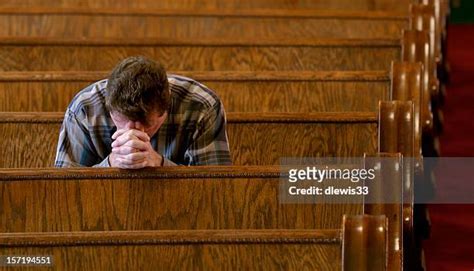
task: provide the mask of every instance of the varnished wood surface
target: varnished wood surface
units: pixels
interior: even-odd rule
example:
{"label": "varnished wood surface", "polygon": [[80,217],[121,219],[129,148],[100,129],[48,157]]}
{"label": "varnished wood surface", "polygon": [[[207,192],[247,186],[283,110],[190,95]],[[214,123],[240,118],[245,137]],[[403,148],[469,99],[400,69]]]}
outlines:
{"label": "varnished wood surface", "polygon": [[394,62],[392,65],[392,71],[391,90],[392,100],[407,101],[412,101],[414,108],[413,112],[414,124],[414,133],[415,137],[413,157],[421,157],[422,149],[422,116],[421,109],[427,106],[421,103],[427,101],[423,99],[423,65],[419,62]]}
{"label": "varnished wood surface", "polygon": [[[441,62],[442,58],[441,49],[441,35],[440,30],[436,22],[435,15],[435,11],[433,5],[413,5],[411,7],[414,14],[411,18],[410,25],[410,29],[414,30],[425,31],[429,34],[429,58],[430,64],[425,66],[426,71],[429,75],[431,99],[435,101],[439,98],[439,83],[437,79],[437,65]],[[420,61],[424,63],[423,59],[418,61]]]}
{"label": "varnished wood surface", "polygon": [[343,244],[343,270],[387,270],[388,265],[387,258],[387,223],[386,216],[381,215],[372,217],[362,216],[344,217],[344,226],[343,230],[344,238],[344,242],[348,242],[352,243],[350,247]]}
{"label": "varnished wood surface", "polygon": [[[352,111],[369,111],[376,112],[379,100],[387,100],[389,96],[389,78],[386,72],[301,72],[279,72],[176,72],[176,74],[184,75],[197,80],[216,92],[222,101],[227,112],[329,112]],[[76,93],[93,82],[107,77],[107,72],[61,72],[57,73],[47,72],[2,72],[0,76],[0,111],[20,111],[27,112],[40,111],[44,112],[55,111],[64,111]]]}
{"label": "varnished wood surface", "polygon": [[435,6],[431,5],[419,4],[415,4],[410,6],[410,29],[422,31],[425,30],[430,33],[430,46],[433,50],[432,54],[433,54],[435,58],[435,62],[440,62],[442,58],[441,49],[441,44],[442,40],[441,33],[442,31],[440,23],[437,19],[436,16]]}
{"label": "varnished wood surface", "polygon": [[[415,154],[419,155],[419,150],[415,151],[414,116],[414,107],[412,101],[393,101],[389,102],[381,102],[380,113],[381,119],[379,125],[379,131],[380,135],[379,142],[379,151],[384,152],[398,152],[402,153],[404,157],[411,158],[416,157]],[[415,178],[413,159],[408,159],[403,162],[403,196],[404,200],[403,209],[403,214],[404,242],[408,252],[412,251],[413,247],[413,217],[413,210]],[[406,262],[413,262],[413,255],[406,255]]]}
{"label": "varnished wood surface", "polygon": [[[335,229],[340,227],[343,214],[362,214],[362,200],[358,203],[346,203],[339,197],[337,202],[330,198],[321,199],[317,204],[281,204],[279,190],[282,180],[279,175],[279,168],[265,169],[262,176],[254,170],[227,167],[216,174],[204,167],[200,169],[205,175],[189,175],[190,169],[173,168],[179,173],[164,169],[138,170],[134,173],[128,172],[121,174],[119,170],[88,169],[90,173],[82,175],[76,170],[38,170],[37,176],[29,174],[22,175],[22,169],[4,171],[0,171],[1,217],[5,218],[0,224],[1,232],[45,232],[149,230],[184,230],[199,229],[203,230],[222,229]],[[116,172],[112,179],[109,172]],[[250,171],[248,176],[241,174]],[[191,170],[195,172],[201,167]]]}
{"label": "varnished wood surface", "polygon": [[[9,254],[44,255],[52,255],[54,267],[64,268],[107,269],[113,267],[118,270],[140,267],[140,270],[196,269],[216,270],[233,269],[236,265],[250,270],[260,265],[262,270],[284,269],[289,270],[342,270],[379,270],[386,258],[387,251],[380,233],[386,231],[386,225],[378,223],[384,216],[345,216],[342,232],[342,251],[339,237],[328,239],[320,236],[334,236],[341,233],[341,230],[323,231],[313,230],[304,232],[291,230],[280,231],[279,236],[269,240],[254,235],[255,231],[242,230],[236,231],[207,231],[203,235],[203,231],[171,231],[163,234],[158,232],[120,233],[105,233],[101,237],[99,233],[69,233],[78,243],[64,246],[58,243],[39,247],[38,244],[24,245],[17,241],[18,245],[8,248]],[[45,242],[60,238],[68,244],[73,243],[65,239],[67,234],[35,233],[39,236],[33,237],[23,234],[26,239],[46,239]],[[189,236],[214,236],[210,238],[216,243],[203,241],[184,243],[178,242]],[[145,236],[149,238],[142,244],[137,246],[129,240],[138,235],[139,238]],[[249,241],[235,240],[235,236],[248,236],[249,232],[252,237]],[[360,260],[360,253],[369,252],[366,258],[377,257],[364,262]],[[276,230],[265,231],[259,230],[260,235],[274,235]],[[107,245],[115,241],[106,240],[108,236],[120,240],[119,244]],[[366,244],[359,242],[362,240],[370,241]],[[223,234],[223,238],[215,237]],[[174,244],[171,240],[179,240]],[[184,232],[184,238],[179,233]],[[160,257],[167,254],[170,257]]]}
{"label": "varnished wood surface", "polygon": [[132,178],[147,179],[178,178],[182,179],[191,178],[220,178],[224,177],[235,178],[241,178],[245,177],[252,178],[277,178],[283,176],[279,166],[197,166],[189,167],[182,166],[178,167],[172,167],[150,168],[139,170],[129,170],[114,168],[106,168],[94,169],[82,167],[83,168],[41,168],[33,169],[29,168],[13,169],[4,168],[0,169],[0,180],[24,180],[45,179],[58,180],[97,179],[134,179]]}
{"label": "varnished wood surface", "polygon": [[341,242],[341,231],[338,229],[325,229],[321,230],[311,229],[306,230],[284,229],[262,229],[258,230],[252,229],[243,230],[233,229],[227,230],[170,230],[148,231],[99,231],[55,232],[37,232],[0,233],[0,247],[33,246],[60,246],[83,245],[128,245],[151,244],[166,244],[170,245],[185,244],[242,244],[246,243],[263,244],[306,244],[314,243],[327,244],[337,244]]}
{"label": "varnished wood surface", "polygon": [[[235,165],[278,165],[282,157],[308,157],[341,156],[361,157],[365,153],[375,153],[377,146],[377,117],[375,113],[353,112],[349,113],[315,113],[309,114],[285,113],[243,114],[231,113],[227,114],[227,130],[232,158]],[[62,113],[27,113],[14,112],[10,113],[0,113],[0,132],[4,138],[0,152],[0,167],[6,168],[19,167],[47,167],[53,165],[59,131],[63,116]]]}
{"label": "varnished wood surface", "polygon": [[51,12],[40,10],[29,14],[8,12],[0,9],[0,24],[4,26],[0,30],[0,36],[5,37],[11,36],[26,37],[65,37],[76,38],[80,37],[95,38],[142,38],[146,37],[173,38],[192,38],[196,39],[248,37],[271,38],[297,38],[304,37],[327,38],[401,38],[401,30],[408,27],[408,17],[381,17],[385,14],[370,15],[370,13],[365,14],[354,14],[344,17],[340,14],[331,15],[327,11],[319,16],[317,12],[311,14],[306,10],[301,17],[298,13],[287,12],[280,15],[269,12],[239,12],[239,13],[215,11],[194,14],[190,11],[182,13],[163,12],[152,14],[127,14],[122,12],[116,15],[111,12],[107,14],[96,14],[89,12],[70,10],[66,13]]}
{"label": "varnished wood surface", "polygon": [[388,249],[388,270],[401,270],[403,264],[404,242],[403,238],[413,234],[409,228],[404,230],[402,226],[405,219],[412,221],[411,212],[406,213],[405,218],[402,207],[403,193],[403,162],[401,153],[379,153],[374,156],[366,160],[366,168],[376,168],[376,179],[364,182],[369,188],[370,193],[365,197],[364,208],[364,214],[375,215],[385,215],[387,219]]}
{"label": "varnished wood surface", "polygon": [[377,136],[377,115],[369,112],[339,112],[337,113],[312,113],[292,114],[284,113],[248,114],[238,113],[228,114],[228,126],[229,144],[234,164],[241,165],[251,165],[255,164],[266,165],[279,164],[282,157],[331,157],[335,156],[346,157],[362,157],[364,153],[374,153],[376,145],[375,140]]}
{"label": "varnished wood surface", "polygon": [[[201,81],[345,81],[368,82],[382,82],[390,80],[389,71],[378,71],[260,71],[256,72],[246,71],[169,71],[168,74],[176,74],[192,78]],[[93,82],[105,78],[109,75],[110,71],[15,71],[0,72],[0,82],[12,82],[23,81],[27,82],[34,81],[76,81]]]}
{"label": "varnished wood surface", "polygon": [[263,40],[257,39],[252,41],[244,40],[173,40],[151,39],[144,40],[136,39],[122,40],[118,39],[100,40],[36,39],[8,39],[0,39],[0,70],[5,71],[50,70],[83,70],[96,71],[111,70],[119,61],[128,56],[142,55],[158,60],[163,63],[168,70],[198,70],[202,71],[217,70],[251,71],[260,70],[374,70],[389,70],[391,61],[400,57],[401,49],[400,40],[355,40],[319,39]]}
{"label": "varnished wood surface", "polygon": [[431,53],[432,49],[429,44],[430,36],[427,31],[405,30],[403,34],[404,38],[403,39],[404,45],[402,49],[402,60],[405,61],[414,63],[419,62],[423,64],[422,93],[421,97],[422,101],[421,115],[423,132],[431,132],[433,128],[433,115],[431,111],[431,96],[434,91],[432,91],[432,82],[434,78],[433,72],[435,68],[433,56]]}
{"label": "varnished wood surface", "polygon": [[288,45],[298,47],[304,46],[317,47],[321,46],[348,47],[390,47],[395,48],[400,47],[400,38],[370,39],[352,38],[329,38],[321,39],[308,37],[292,38],[257,38],[253,37],[228,39],[222,38],[203,39],[183,38],[137,38],[133,39],[123,38],[70,38],[48,37],[3,37],[0,40],[0,45],[12,45],[23,46],[40,45],[63,46],[73,46],[77,45],[90,46],[130,46],[132,45],[141,47],[154,46],[243,46],[247,47],[260,46],[267,46],[284,47]]}
{"label": "varnished wood surface", "polygon": [[54,257],[55,263],[54,267],[61,270],[151,270],[232,270],[237,269],[253,270],[257,268],[261,270],[321,270],[336,271],[341,270],[341,254],[339,245],[329,244],[222,244],[187,245],[179,244],[175,245],[143,245],[95,246],[87,245],[67,247],[21,247],[9,249],[8,253],[14,255],[50,255]]}
{"label": "varnished wood surface", "polygon": [[[296,81],[284,82],[279,80],[253,81],[208,81],[199,81],[213,90],[220,98],[224,105],[226,112],[330,112],[353,111],[369,111],[376,112],[379,100],[388,100],[389,82],[307,81]],[[27,112],[40,111],[44,112],[57,111],[64,111],[76,93],[93,82],[83,81],[53,81],[7,82],[0,82],[0,111],[18,111]]]}
{"label": "varnished wood surface", "polygon": [[262,114],[240,113],[229,113],[228,123],[285,123],[289,124],[298,123],[372,123],[377,124],[377,118],[376,114],[369,112],[333,112],[311,113],[294,113],[290,114],[286,113],[268,113]]}
{"label": "varnished wood surface", "polygon": [[205,9],[189,9],[184,8],[178,9],[135,8],[121,8],[111,7],[98,9],[89,7],[34,7],[6,7],[0,6],[0,15],[93,15],[100,16],[104,15],[120,17],[125,16],[185,16],[208,17],[240,17],[244,18],[251,17],[294,18],[331,18],[346,19],[344,18],[369,20],[376,19],[384,19],[404,21],[409,19],[406,13],[389,10],[385,11],[354,10],[340,9],[335,10],[317,9],[281,9],[263,8],[241,9],[217,9],[213,8]]}
{"label": "varnished wood surface", "polygon": [[13,0],[5,0],[0,4],[5,7],[75,7],[108,8],[145,8],[168,9],[181,9],[185,8],[194,9],[207,9],[212,8],[225,9],[229,8],[233,9],[260,8],[283,9],[292,9],[296,8],[305,9],[311,8],[337,10],[343,9],[348,10],[376,10],[395,11],[405,13],[409,13],[408,6],[411,3],[415,0],[403,0],[399,1],[387,0],[380,0],[376,1],[370,0],[335,0],[331,1],[321,0],[303,0],[299,1],[287,0],[272,0],[242,1],[232,0],[228,1],[212,0],[166,0],[162,1],[146,0],[131,1],[123,0],[102,0],[98,1],[92,0],[79,1],[63,0],[26,0],[21,2]]}

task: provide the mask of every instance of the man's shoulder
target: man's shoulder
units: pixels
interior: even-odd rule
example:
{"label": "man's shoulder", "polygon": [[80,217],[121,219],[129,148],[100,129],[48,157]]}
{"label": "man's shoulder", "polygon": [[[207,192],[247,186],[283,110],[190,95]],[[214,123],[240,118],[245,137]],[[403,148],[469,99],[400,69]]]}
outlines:
{"label": "man's shoulder", "polygon": [[212,108],[221,103],[220,99],[215,92],[203,84],[193,79],[184,76],[174,75],[168,75],[168,80],[170,84],[171,95],[174,100],[178,100],[180,104],[196,105],[196,104],[200,105],[204,108]]}
{"label": "man's shoulder", "polygon": [[105,110],[105,97],[106,93],[107,79],[105,79],[93,83],[78,92],[74,97],[68,106],[68,110],[73,113],[77,115],[86,113],[87,115],[94,114],[94,112],[101,113],[101,111]]}

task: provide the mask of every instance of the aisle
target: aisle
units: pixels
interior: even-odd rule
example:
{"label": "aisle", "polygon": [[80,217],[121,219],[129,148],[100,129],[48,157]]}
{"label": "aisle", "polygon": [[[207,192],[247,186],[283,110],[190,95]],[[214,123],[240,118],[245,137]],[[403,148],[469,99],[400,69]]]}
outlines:
{"label": "aisle", "polygon": [[[448,87],[446,103],[443,109],[445,120],[445,131],[440,139],[442,157],[461,157],[474,156],[474,25],[455,25],[449,27],[448,56],[451,67],[451,81]],[[454,205],[430,205],[430,212],[432,223],[432,236],[425,244],[425,255],[427,263],[428,271],[466,270],[470,271],[474,270],[474,204],[468,205],[452,204]],[[438,189],[442,189],[443,185],[448,184],[438,183]],[[474,181],[464,185],[474,185]]]}

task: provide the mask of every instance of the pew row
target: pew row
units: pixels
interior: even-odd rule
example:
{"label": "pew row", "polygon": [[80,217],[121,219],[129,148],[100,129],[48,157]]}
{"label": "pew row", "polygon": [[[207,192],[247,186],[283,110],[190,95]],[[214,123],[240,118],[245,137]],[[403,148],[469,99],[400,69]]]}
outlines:
{"label": "pew row", "polygon": [[[240,71],[228,72],[220,71],[198,72],[192,72],[181,71],[172,73],[195,79],[215,91],[221,99],[227,112],[331,112],[354,111],[369,111],[376,112],[379,100],[412,100],[415,105],[415,118],[417,129],[421,130],[422,86],[423,69],[421,63],[393,62],[390,74],[383,71],[339,71],[331,72],[323,71],[307,72],[273,71],[251,72]],[[0,111],[13,112],[57,112],[64,111],[76,93],[90,84],[107,77],[109,72],[96,72],[74,71],[72,72],[0,72]]]}
{"label": "pew row", "polygon": [[408,15],[386,12],[363,12],[304,10],[287,10],[279,12],[272,10],[188,10],[152,10],[148,9],[134,10],[123,9],[51,8],[0,8],[0,23],[6,27],[0,28],[0,36],[32,37],[105,38],[188,38],[198,39],[217,38],[233,38],[237,37],[246,38],[254,37],[267,38],[279,38],[283,36],[287,38],[309,37],[316,38],[400,38],[402,30],[408,27],[409,20]]}
{"label": "pew row", "polygon": [[398,39],[313,39],[309,38],[289,39],[211,39],[202,40],[198,39],[76,39],[54,38],[29,38],[8,37],[0,39],[0,71],[54,70],[59,71],[84,70],[95,71],[111,70],[117,62],[128,56],[137,55],[143,55],[161,61],[168,70],[193,70],[197,71],[214,70],[294,70],[330,70],[389,70],[391,61],[401,58],[402,42]]}
{"label": "pew row", "polygon": [[[226,72],[220,71],[198,72],[179,71],[171,73],[193,78],[216,92],[221,99],[227,112],[329,112],[352,111],[369,111],[376,112],[379,100],[388,100],[391,79],[389,73],[382,71],[337,71],[333,72],[321,71],[308,72],[274,71],[248,72],[242,71]],[[90,84],[108,77],[108,72],[94,72],[74,71],[72,72],[0,72],[0,111],[47,112],[57,112],[64,111],[76,93]],[[397,70],[392,76],[397,76],[401,72]]]}
{"label": "pew row", "polygon": [[[304,229],[311,230],[336,228],[341,222],[342,214],[358,215],[362,213],[387,216],[388,232],[388,260],[390,266],[400,266],[402,249],[401,206],[402,185],[401,162],[401,155],[382,154],[380,157],[398,158],[387,161],[376,167],[376,178],[369,183],[369,203],[365,203],[361,195],[345,202],[342,196],[331,196],[317,202],[302,200],[297,204],[281,203],[281,183],[285,174],[280,167],[188,167],[149,169],[140,171],[111,169],[64,169],[56,170],[46,169],[30,170],[22,169],[0,170],[0,190],[4,195],[2,205],[2,216],[9,218],[2,226],[2,232],[35,235],[41,232],[57,232],[122,231],[165,230],[280,229]],[[387,205],[387,192],[396,200]],[[17,243],[25,242],[17,237]],[[40,195],[37,190],[44,191]],[[380,160],[370,160],[375,163]],[[342,180],[335,180],[338,184]]]}
{"label": "pew row", "polygon": [[53,261],[52,266],[61,269],[90,270],[104,270],[112,268],[116,270],[127,270],[132,269],[155,270],[190,269],[212,270],[233,269],[237,267],[250,270],[254,268],[296,270],[306,269],[319,270],[387,270],[402,270],[391,268],[388,261],[390,254],[387,255],[387,225],[385,216],[345,216],[342,229],[320,230],[186,230],[148,231],[79,232],[49,233],[0,233],[0,249],[11,255],[50,255]]}
{"label": "pew row", "polygon": [[[282,193],[287,193],[284,187],[288,182],[288,172],[284,172],[285,167],[273,166],[200,166],[196,167],[151,168],[140,170],[100,169],[83,168],[77,169],[0,169],[0,185],[3,196],[1,214],[6,218],[1,225],[1,232],[54,232],[87,231],[144,230],[229,229],[327,229],[336,228],[340,225],[343,214],[359,215],[364,212],[364,199],[362,195],[344,196],[327,196],[313,200],[313,196],[292,199],[288,203],[282,202]],[[394,197],[401,197],[401,173],[382,179],[380,173],[374,181],[392,190]],[[351,184],[349,180],[332,180],[330,185],[343,185]],[[390,217],[389,220],[401,222],[399,213],[397,219]],[[348,165],[338,165],[334,168],[348,168]],[[384,202],[371,202],[370,205],[378,205]],[[354,165],[362,169],[364,164]]]}
{"label": "pew row", "polygon": [[[333,156],[348,157],[361,157],[366,153],[375,153],[377,149],[377,114],[370,112],[338,112],[330,113],[227,113],[227,130],[233,163],[237,165],[275,165],[280,163],[280,158],[287,157],[329,157]],[[56,112],[27,113],[17,112],[0,112],[0,133],[4,139],[1,143],[0,154],[0,168],[25,167],[48,167],[53,166],[59,132],[64,113]]]}

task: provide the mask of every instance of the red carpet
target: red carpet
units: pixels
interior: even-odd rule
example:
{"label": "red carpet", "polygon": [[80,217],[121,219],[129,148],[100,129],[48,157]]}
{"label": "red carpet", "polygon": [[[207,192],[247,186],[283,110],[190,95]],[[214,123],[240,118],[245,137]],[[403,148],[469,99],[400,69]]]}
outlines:
{"label": "red carpet", "polygon": [[[440,139],[441,147],[441,156],[446,157],[474,157],[474,25],[454,25],[449,27],[448,34],[448,58],[451,68],[450,83],[447,87],[447,96],[443,109],[445,120],[444,132]],[[436,204],[429,207],[432,224],[432,234],[430,239],[424,242],[425,256],[428,271],[461,270],[474,271],[474,204]],[[438,182],[438,190],[450,185]],[[461,185],[474,185],[474,176],[472,183]]]}

